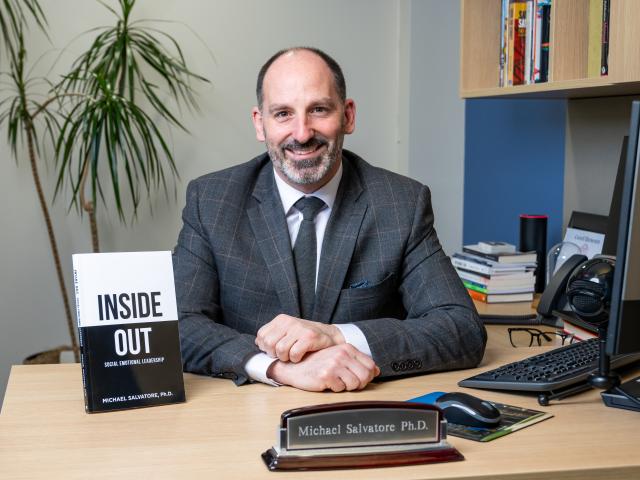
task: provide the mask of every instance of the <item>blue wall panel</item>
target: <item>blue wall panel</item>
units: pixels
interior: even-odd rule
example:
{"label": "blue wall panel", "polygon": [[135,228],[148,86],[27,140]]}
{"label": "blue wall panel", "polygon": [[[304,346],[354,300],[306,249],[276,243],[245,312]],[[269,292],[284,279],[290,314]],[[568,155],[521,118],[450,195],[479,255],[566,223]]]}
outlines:
{"label": "blue wall panel", "polygon": [[465,159],[463,244],[469,244],[484,240],[496,240],[507,241],[517,246],[519,241],[519,215],[523,213],[532,214],[545,214],[549,216],[547,244],[549,248],[562,238],[566,100],[501,100],[491,99],[486,100],[467,100],[465,122]]}

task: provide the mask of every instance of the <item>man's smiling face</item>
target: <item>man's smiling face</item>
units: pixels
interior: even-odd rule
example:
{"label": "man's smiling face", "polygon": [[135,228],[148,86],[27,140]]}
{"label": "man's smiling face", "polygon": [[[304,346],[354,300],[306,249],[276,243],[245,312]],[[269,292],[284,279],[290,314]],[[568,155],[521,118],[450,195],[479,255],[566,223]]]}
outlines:
{"label": "man's smiling face", "polygon": [[339,168],[344,135],[353,132],[355,124],[355,106],[352,100],[342,101],[338,95],[331,70],[319,56],[307,50],[295,50],[280,56],[269,68],[263,81],[263,104],[253,110],[253,120],[258,140],[264,141],[277,173],[286,183],[309,194],[321,187],[333,177]]}

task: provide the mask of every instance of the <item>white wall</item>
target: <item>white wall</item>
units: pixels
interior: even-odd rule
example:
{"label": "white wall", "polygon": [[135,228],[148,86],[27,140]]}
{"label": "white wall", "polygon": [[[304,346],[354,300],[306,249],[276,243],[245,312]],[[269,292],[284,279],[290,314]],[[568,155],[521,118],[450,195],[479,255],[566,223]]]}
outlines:
{"label": "white wall", "polygon": [[409,160],[409,175],[430,187],[435,216],[435,226],[445,252],[450,255],[461,247],[462,236],[464,158],[464,102],[458,95],[459,75],[460,1],[416,0],[411,3],[411,27],[409,63],[410,67]]}
{"label": "white wall", "polygon": [[623,136],[628,135],[631,107],[631,102],[638,97],[608,97],[602,98],[572,100],[568,101],[566,139],[565,143],[564,222],[565,228],[573,210],[604,215],[608,215],[619,161]]}
{"label": "white wall", "polygon": [[[461,101],[456,101],[458,2],[392,0],[268,0],[138,0],[134,16],[169,19],[186,24],[198,34],[199,40],[182,23],[162,24],[162,29],[177,36],[193,70],[210,78],[213,85],[200,87],[202,115],[183,114],[182,119],[192,134],[173,132],[173,145],[182,181],[177,184],[177,202],[167,202],[161,193],[152,197],[153,216],[145,202],[135,226],[119,225],[115,215],[101,210],[99,218],[102,251],[122,251],[172,249],[181,225],[180,217],[187,181],[205,173],[245,161],[263,151],[262,144],[256,142],[249,114],[254,102],[255,77],[260,66],[275,50],[294,45],[314,45],[327,51],[342,65],[347,79],[348,95],[357,101],[357,124],[355,133],[346,139],[346,146],[374,164],[418,178],[432,187],[439,233],[448,252],[458,247],[461,239],[463,123]],[[48,245],[25,154],[15,164],[6,148],[4,128],[0,133],[0,185],[4,200],[0,205],[2,268],[0,272],[0,397],[11,366],[31,353],[69,343]],[[76,36],[94,26],[112,24],[111,14],[97,2],[86,0],[40,0],[48,18],[53,46],[33,29],[30,40],[31,60],[50,51],[36,70],[46,74],[52,59]],[[65,198],[51,208],[70,290],[71,254],[91,250],[87,222],[66,211]],[[63,72],[89,39],[83,36],[63,53],[55,71]],[[49,200],[52,196],[55,170],[52,163],[41,172]],[[437,34],[447,34],[447,41],[438,44],[447,51],[439,52],[430,43]],[[443,114],[452,107],[453,111],[442,125]]]}

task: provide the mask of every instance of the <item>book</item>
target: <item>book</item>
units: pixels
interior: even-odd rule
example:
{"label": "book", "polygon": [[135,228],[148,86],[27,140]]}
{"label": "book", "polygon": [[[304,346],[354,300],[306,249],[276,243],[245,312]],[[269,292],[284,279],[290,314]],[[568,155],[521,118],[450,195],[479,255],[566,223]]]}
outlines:
{"label": "book", "polygon": [[494,286],[499,287],[530,285],[535,285],[535,276],[533,275],[533,271],[527,271],[520,273],[515,273],[500,275],[495,275],[491,276],[472,272],[457,268],[455,268],[460,278],[464,281],[470,281],[481,285],[486,288]]}
{"label": "book", "polygon": [[463,246],[463,252],[481,257],[500,263],[507,263],[511,264],[518,263],[522,263],[531,264],[536,262],[537,258],[537,254],[535,251],[527,252],[520,252],[516,251],[512,252],[496,253],[486,253],[479,244],[474,244],[472,245]]}
{"label": "book", "polygon": [[603,0],[589,0],[589,13],[588,36],[588,77],[598,77],[601,75],[602,27]]}
{"label": "book", "polygon": [[527,61],[526,56],[526,27],[527,23],[526,16],[526,0],[516,0],[511,5],[512,10],[513,26],[513,85],[520,85],[525,84],[525,66]]}
{"label": "book", "polygon": [[562,329],[565,334],[571,335],[577,340],[582,341],[598,337],[598,334],[588,330],[579,327],[568,322],[564,321]]}
{"label": "book", "polygon": [[533,58],[533,75],[532,79],[533,83],[539,83],[540,79],[540,70],[541,66],[540,64],[541,44],[542,22],[542,9],[540,5],[540,1],[536,0],[535,4],[534,35]]}
{"label": "book", "polygon": [[535,39],[534,38],[534,31],[535,27],[534,18],[535,17],[534,12],[533,0],[526,0],[526,21],[525,50],[525,62],[524,83],[528,84],[532,83],[533,73],[533,66],[534,55],[533,51]]}
{"label": "book", "polygon": [[516,251],[515,245],[506,242],[496,241],[480,241],[477,245],[478,250],[484,253],[494,254],[505,253],[512,253]]}
{"label": "book", "polygon": [[569,310],[564,310],[558,311],[554,310],[552,313],[562,320],[562,330],[566,333],[574,336],[578,340],[585,340],[598,337],[598,329],[593,325],[578,318],[574,312]]}
{"label": "book", "polygon": [[523,272],[527,271],[527,266],[520,264],[503,264],[477,256],[458,252],[455,252],[452,257],[451,260],[454,267],[474,272],[491,275],[503,273],[510,273]]}
{"label": "book", "polygon": [[602,17],[602,30],[601,53],[601,76],[605,76],[608,75],[608,59],[609,47],[610,25],[610,0],[603,0]]}
{"label": "book", "polygon": [[551,14],[551,0],[538,0],[538,4],[539,14],[541,18],[540,39],[540,67],[539,78],[536,83],[543,83],[548,81],[549,75],[549,62],[550,40]]}
{"label": "book", "polygon": [[81,362],[86,412],[90,413],[157,405],[185,401],[177,312],[171,252],[158,252],[73,254],[74,282]]}
{"label": "book", "polygon": [[466,289],[472,299],[482,302],[489,303],[498,303],[521,302],[529,302],[533,301],[533,292],[523,293],[494,294],[482,293],[474,290]]}
{"label": "book", "polygon": [[484,285],[464,280],[463,281],[464,286],[469,290],[473,290],[481,293],[488,294],[497,294],[520,293],[534,293],[534,283],[517,286],[494,286],[488,287]]}
{"label": "book", "polygon": [[[486,400],[491,404],[497,408],[501,414],[501,419],[499,425],[493,428],[489,428],[471,427],[447,422],[447,433],[446,434],[480,442],[488,442],[541,422],[553,417],[551,413]],[[428,394],[413,398],[407,401],[417,403],[422,403],[434,405],[436,400],[445,392],[433,392]]]}

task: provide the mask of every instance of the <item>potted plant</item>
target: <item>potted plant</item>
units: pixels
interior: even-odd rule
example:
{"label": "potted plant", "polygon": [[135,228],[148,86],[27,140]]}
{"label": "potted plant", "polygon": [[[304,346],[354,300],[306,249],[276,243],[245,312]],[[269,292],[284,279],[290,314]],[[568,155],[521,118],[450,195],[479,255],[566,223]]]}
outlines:
{"label": "potted plant", "polygon": [[41,100],[32,90],[38,79],[28,78],[26,67],[27,52],[24,35],[29,18],[46,31],[46,18],[37,0],[8,0],[0,4],[0,30],[9,67],[3,74],[6,84],[12,89],[0,101],[0,124],[6,124],[8,144],[16,161],[21,147],[26,147],[40,205],[45,222],[64,306],[71,344],[27,358],[30,363],[56,361],[61,350],[72,350],[78,362],[78,346],[53,225],[38,171],[38,159],[43,151],[40,146],[44,139],[52,140],[57,170],[56,195],[68,185],[71,193],[71,204],[88,213],[94,253],[99,251],[96,211],[98,197],[108,206],[102,185],[110,184],[115,209],[120,220],[125,221],[127,214],[123,199],[125,190],[131,198],[131,220],[135,219],[144,192],[148,193],[157,188],[167,191],[167,177],[177,177],[177,170],[172,152],[162,130],[156,123],[163,122],[169,127],[186,129],[168,104],[196,109],[196,97],[191,81],[208,82],[206,78],[195,74],[188,68],[178,42],[170,35],[154,27],[152,21],[131,19],[136,0],[118,0],[118,10],[103,3],[116,17],[115,25],[91,30],[95,37],[87,50],[78,57],[67,74],[56,84],[44,79],[49,88],[45,99]]}

